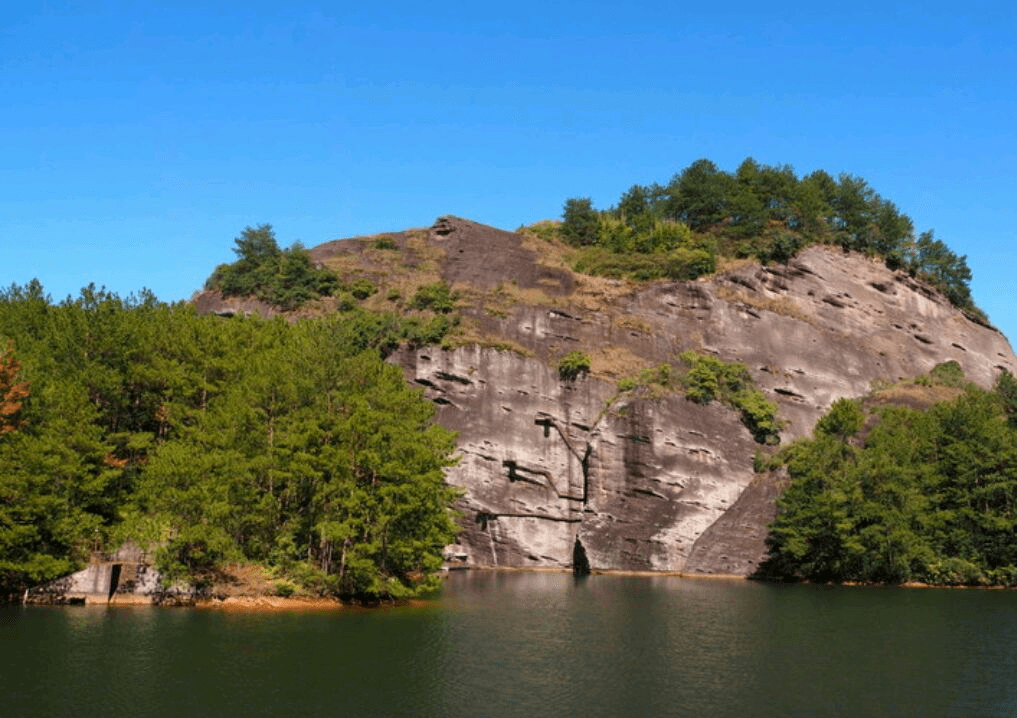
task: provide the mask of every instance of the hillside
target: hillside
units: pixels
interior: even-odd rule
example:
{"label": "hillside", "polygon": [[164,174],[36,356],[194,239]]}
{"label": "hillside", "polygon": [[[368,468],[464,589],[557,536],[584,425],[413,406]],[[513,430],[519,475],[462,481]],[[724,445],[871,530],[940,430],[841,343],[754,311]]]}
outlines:
{"label": "hillside", "polygon": [[[756,388],[778,407],[782,442],[805,436],[837,398],[864,396],[873,384],[918,375],[945,361],[956,360],[969,380],[988,388],[1000,370],[1017,371],[1017,360],[1003,335],[959,311],[941,294],[902,271],[890,271],[882,261],[826,245],[809,246],[785,265],[739,260],[699,280],[638,282],[587,276],[570,271],[569,248],[530,231],[506,232],[458,218],[442,218],[432,228],[327,243],[310,250],[311,259],[337,272],[345,288],[365,278],[372,289],[314,301],[303,311],[317,315],[355,304],[422,318],[446,318],[441,346],[404,346],[389,358],[439,406],[438,422],[458,432],[459,463],[448,472],[449,482],[466,490],[460,506],[464,531],[450,554],[469,566],[567,567],[587,560],[591,568],[747,575],[763,560],[766,525],[772,518],[778,488],[770,477],[752,471],[756,452],[770,450],[756,441],[737,410],[718,401],[698,403],[642,371],[665,364],[681,371],[685,351],[745,365]],[[206,292],[195,300],[200,312],[272,311],[267,305]],[[589,371],[564,379],[557,366],[571,351],[589,356]],[[446,306],[431,300],[445,289]]]}

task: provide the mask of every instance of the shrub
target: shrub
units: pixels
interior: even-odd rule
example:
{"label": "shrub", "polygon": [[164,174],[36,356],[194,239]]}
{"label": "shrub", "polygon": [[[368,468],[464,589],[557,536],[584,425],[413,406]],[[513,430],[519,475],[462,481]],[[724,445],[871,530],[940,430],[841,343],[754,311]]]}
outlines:
{"label": "shrub", "polygon": [[957,557],[949,557],[934,562],[928,566],[927,577],[930,583],[946,585],[984,585],[987,581],[981,569],[970,561]]}
{"label": "shrub", "polygon": [[552,221],[541,221],[523,229],[527,229],[539,238],[546,241],[553,241],[559,239],[559,223]]}
{"label": "shrub", "polygon": [[682,247],[674,250],[665,256],[661,267],[663,275],[670,279],[688,281],[713,272],[716,268],[716,261],[715,256],[705,249],[691,249]]}
{"label": "shrub", "polygon": [[200,592],[210,587],[220,567],[229,559],[237,556],[237,546],[222,529],[202,524],[185,528],[156,552],[156,566],[160,572],[162,581],[167,587],[179,581],[185,581]]}
{"label": "shrub", "polygon": [[698,404],[708,404],[714,400],[719,392],[719,385],[716,373],[704,362],[694,362],[686,376],[686,398]]}
{"label": "shrub", "polygon": [[578,351],[572,351],[561,358],[558,364],[558,370],[559,376],[562,381],[573,381],[581,375],[589,371],[591,364],[591,358],[585,353]]}
{"label": "shrub", "polygon": [[779,433],[782,423],[777,416],[777,405],[754,387],[750,374],[744,364],[724,362],[716,358],[688,351],[681,354],[679,358],[691,366],[684,378],[686,398],[700,404],[707,404],[716,399],[739,410],[742,422],[750,431],[757,443],[770,444],[779,443]]}
{"label": "shrub", "polygon": [[458,318],[451,319],[447,316],[440,315],[433,317],[426,321],[421,321],[417,318],[409,318],[404,322],[403,336],[411,345],[420,346],[439,345],[452,328],[458,325]]}
{"label": "shrub", "polygon": [[297,588],[293,583],[285,580],[275,581],[273,585],[273,592],[275,596],[286,598],[291,597],[296,592]]}
{"label": "shrub", "polygon": [[356,299],[361,300],[365,299],[377,292],[377,286],[369,280],[365,278],[358,278],[349,285],[348,290]]}
{"label": "shrub", "polygon": [[447,282],[441,281],[420,286],[415,293],[411,301],[411,306],[415,309],[423,310],[428,309],[438,313],[448,313],[453,310],[456,297]]}
{"label": "shrub", "polygon": [[734,396],[732,402],[740,411],[742,422],[749,430],[757,443],[766,444],[779,444],[779,433],[782,423],[777,417],[777,407],[775,403],[767,399],[763,393],[755,388],[743,390]]}
{"label": "shrub", "polygon": [[618,383],[618,391],[644,390],[644,394],[649,398],[658,398],[674,388],[676,378],[671,364],[663,363],[654,367],[642,369],[636,376],[623,378]]}
{"label": "shrub", "polygon": [[337,301],[336,307],[340,311],[351,311],[357,307],[356,299],[348,292],[341,292],[335,296]]}
{"label": "shrub", "polygon": [[966,382],[966,377],[959,363],[952,360],[935,365],[929,372],[929,376],[937,383],[947,386],[961,388]]}
{"label": "shrub", "polygon": [[716,265],[715,257],[708,249],[681,247],[667,252],[637,253],[618,251],[600,246],[585,247],[579,252],[574,264],[575,272],[616,279],[628,278],[642,281],[665,278],[676,280],[691,280],[715,271]]}

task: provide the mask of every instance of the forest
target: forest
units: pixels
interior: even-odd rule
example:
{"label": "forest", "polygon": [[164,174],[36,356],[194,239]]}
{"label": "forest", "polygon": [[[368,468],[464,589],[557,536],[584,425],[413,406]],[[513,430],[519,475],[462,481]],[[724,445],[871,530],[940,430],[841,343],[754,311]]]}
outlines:
{"label": "forest", "polygon": [[747,157],[733,173],[721,170],[709,159],[699,159],[673,176],[667,184],[632,185],[610,209],[596,210],[589,197],[569,198],[564,204],[561,224],[554,229],[561,240],[580,249],[575,270],[609,277],[691,279],[715,272],[723,259],[751,257],[763,262],[787,262],[806,246],[822,243],[883,258],[890,269],[902,269],[938,288],[953,304],[984,324],[988,318],[974,305],[969,286],[972,277],[964,256],[958,256],[929,229],[916,235],[913,220],[876,192],[863,178],[842,172],[836,179],[827,171],[817,170],[800,179],[790,165],[767,166]]}
{"label": "forest", "polygon": [[[778,501],[779,512],[768,537],[769,556],[757,575],[762,578],[824,582],[901,583],[914,582],[942,585],[1017,585],[1017,394],[1017,380],[1003,372],[990,392],[967,383],[957,362],[946,362],[903,386],[884,387],[865,400],[839,399],[817,424],[812,438],[790,444],[758,468],[786,470],[789,482]],[[919,409],[894,398],[905,390],[915,397],[914,386],[923,387],[932,403]]]}
{"label": "forest", "polygon": [[444,469],[453,462],[454,435],[433,422],[434,406],[405,383],[401,371],[382,360],[399,343],[418,340],[419,322],[355,309],[316,319],[198,316],[187,303],[165,304],[146,292],[125,299],[90,286],[77,297],[54,304],[37,281],[0,292],[0,591],[8,598],[31,586],[75,570],[94,553],[114,548],[127,538],[157,548],[157,564],[166,579],[207,588],[225,562],[253,562],[268,567],[285,587],[320,595],[409,596],[433,587],[442,551],[458,531],[450,508],[457,495],[444,481]]}

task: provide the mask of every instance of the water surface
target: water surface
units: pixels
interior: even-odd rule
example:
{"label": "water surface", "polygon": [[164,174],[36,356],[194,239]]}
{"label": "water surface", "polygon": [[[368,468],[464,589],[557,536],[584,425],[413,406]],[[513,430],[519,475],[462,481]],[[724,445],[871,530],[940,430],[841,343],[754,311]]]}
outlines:
{"label": "water surface", "polygon": [[1009,716],[1017,713],[1017,592],[799,586],[658,577],[592,576],[578,581],[567,574],[458,572],[449,576],[442,595],[422,605],[395,609],[260,613],[142,607],[0,607],[0,716],[484,716]]}

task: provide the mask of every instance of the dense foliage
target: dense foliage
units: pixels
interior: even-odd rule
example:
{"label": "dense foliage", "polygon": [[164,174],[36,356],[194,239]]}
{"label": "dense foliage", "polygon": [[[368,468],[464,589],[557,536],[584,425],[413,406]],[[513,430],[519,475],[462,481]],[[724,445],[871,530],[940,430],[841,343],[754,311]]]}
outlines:
{"label": "dense foliage", "polygon": [[922,582],[941,584],[1017,584],[1017,427],[1014,420],[1014,379],[1008,374],[1001,375],[993,392],[986,392],[964,382],[956,363],[947,363],[917,383],[929,386],[953,386],[957,395],[926,410],[890,405],[867,412],[859,401],[839,400],[817,425],[813,439],[793,443],[777,457],[792,479],[778,502],[779,512],[768,539],[770,554],[761,571],[761,576],[819,581]]}
{"label": "dense foliage", "polygon": [[294,309],[313,299],[334,293],[339,287],[338,277],[326,268],[315,266],[308,251],[297,242],[287,249],[279,248],[271,225],[264,224],[256,227],[247,227],[235,241],[234,251],[238,258],[235,263],[219,265],[206,282],[206,289],[217,290],[226,296],[254,296],[284,310]]}
{"label": "dense foliage", "polygon": [[801,248],[818,242],[883,257],[891,268],[902,268],[938,288],[957,306],[984,320],[984,315],[974,306],[969,289],[971,274],[964,257],[955,254],[929,230],[915,237],[914,222],[890,201],[880,196],[860,177],[842,173],[837,179],[820,169],[800,179],[789,165],[766,166],[748,157],[733,174],[721,170],[710,160],[700,159],[673,176],[667,184],[632,185],[609,210],[597,211],[589,198],[570,198],[565,202],[559,234],[564,241],[580,249],[576,270],[611,277],[691,279],[715,271],[717,257],[754,257],[765,262],[788,262]]}
{"label": "dense foliage", "polygon": [[698,403],[707,404],[716,399],[737,409],[740,413],[743,424],[748,428],[757,442],[767,444],[777,444],[782,423],[777,417],[777,406],[756,388],[746,365],[736,362],[725,362],[714,357],[693,352],[684,352],[680,358],[690,366],[684,380],[687,398]]}
{"label": "dense foliage", "polygon": [[158,548],[159,565],[168,577],[205,585],[226,560],[256,561],[316,593],[406,595],[430,586],[443,548],[457,531],[449,512],[455,494],[443,481],[454,445],[452,434],[432,422],[433,406],[405,384],[400,370],[381,361],[382,353],[422,333],[422,322],[358,311],[298,322],[196,315],[190,306],[162,304],[149,294],[126,299],[89,287],[76,299],[53,305],[37,282],[0,292],[0,342],[14,341],[0,363],[0,573],[0,597],[70,571],[95,551],[107,550],[128,537]]}

